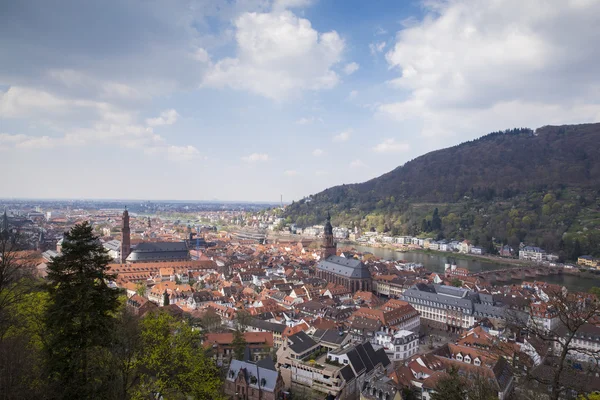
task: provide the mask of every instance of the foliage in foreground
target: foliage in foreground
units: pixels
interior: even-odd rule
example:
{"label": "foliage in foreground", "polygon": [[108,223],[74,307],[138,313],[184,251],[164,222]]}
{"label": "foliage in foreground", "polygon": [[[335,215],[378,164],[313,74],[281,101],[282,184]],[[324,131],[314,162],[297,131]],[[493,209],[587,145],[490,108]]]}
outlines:
{"label": "foliage in foreground", "polygon": [[0,297],[10,292],[12,301],[1,310],[8,322],[0,335],[0,400],[32,398],[39,399],[150,399],[157,392],[169,399],[220,399],[221,382],[217,368],[201,346],[199,335],[189,324],[161,311],[139,318],[126,310],[124,297],[105,283],[111,278],[106,273],[108,258],[88,224],[84,223],[75,226],[65,237],[62,256],[55,258],[49,266],[48,283],[39,282],[31,276],[4,282],[0,287]]}

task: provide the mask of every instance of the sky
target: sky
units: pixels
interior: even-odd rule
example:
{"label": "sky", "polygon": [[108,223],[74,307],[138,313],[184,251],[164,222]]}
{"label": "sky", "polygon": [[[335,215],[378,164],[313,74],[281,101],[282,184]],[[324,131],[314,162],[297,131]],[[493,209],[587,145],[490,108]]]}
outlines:
{"label": "sky", "polygon": [[278,201],[294,201],[332,186],[365,181],[378,176],[425,153],[507,128],[595,122],[600,120],[600,0],[369,0],[56,0],[0,1],[0,166],[3,170],[0,198],[86,198]]}

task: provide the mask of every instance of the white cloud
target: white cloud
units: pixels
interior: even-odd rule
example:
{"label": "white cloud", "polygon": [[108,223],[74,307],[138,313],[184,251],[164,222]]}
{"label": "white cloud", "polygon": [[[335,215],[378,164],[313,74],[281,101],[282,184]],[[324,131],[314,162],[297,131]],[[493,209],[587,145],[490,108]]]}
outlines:
{"label": "white cloud", "polygon": [[204,85],[219,87],[227,86],[236,89],[246,90],[276,100],[282,100],[296,95],[305,90],[318,90],[332,88],[339,82],[339,77],[331,68],[340,61],[345,43],[335,31],[320,33],[312,28],[310,21],[298,17],[289,11],[268,13],[245,13],[234,21],[237,56],[233,58],[226,58],[217,62],[204,78]]}
{"label": "white cloud", "polygon": [[299,173],[295,170],[288,170],[284,171],[284,173],[286,176],[297,176],[298,174]]}
{"label": "white cloud", "polygon": [[348,100],[352,100],[356,99],[356,96],[357,98],[359,92],[357,90],[354,90],[350,91],[350,92],[348,96]]}
{"label": "white cloud", "polygon": [[24,87],[12,86],[5,93],[0,92],[0,117],[9,118],[20,118],[30,116],[37,113],[58,114],[63,114],[68,111],[69,105],[67,101],[49,93],[44,91],[36,90]]}
{"label": "white cloud", "polygon": [[299,125],[307,125],[311,124],[315,122],[323,122],[323,119],[321,118],[317,118],[313,116],[309,117],[303,117],[297,120],[296,121],[295,123]]}
{"label": "white cloud", "polygon": [[373,43],[369,44],[369,48],[372,55],[375,55],[379,53],[383,52],[386,46],[386,42],[385,41],[381,41],[383,42]]}
{"label": "white cloud", "polygon": [[203,63],[209,63],[210,61],[210,56],[207,51],[203,48],[197,48],[192,54],[192,58]]}
{"label": "white cloud", "polygon": [[387,30],[386,30],[381,27],[377,27],[375,31],[375,35],[379,36],[381,35],[385,35],[387,34]]}
{"label": "white cloud", "polygon": [[403,28],[410,28],[419,24],[419,20],[414,16],[410,16],[400,21],[400,25],[401,24]]}
{"label": "white cloud", "polygon": [[73,90],[85,90],[95,92],[98,97],[109,99],[124,99],[137,100],[145,97],[149,93],[143,94],[137,89],[127,84],[110,80],[98,78],[82,71],[67,68],[65,69],[50,69],[47,73],[48,77],[55,82],[63,85],[67,88]]}
{"label": "white cloud", "polygon": [[[50,83],[64,94],[94,99],[111,97],[128,99],[171,94],[179,89],[188,90],[199,85],[210,61],[207,51],[228,43],[231,21],[243,12],[268,10],[271,4],[264,0],[215,0],[184,2],[145,2],[137,0],[128,3],[118,0],[103,0],[101,9],[86,2],[51,4],[43,2],[33,8],[23,1],[0,13],[0,26],[21,32],[10,37],[10,41],[3,43],[3,49],[10,52],[11,58],[4,57],[0,66],[0,81],[6,84],[48,88]],[[80,22],[92,20],[96,23],[87,25]],[[40,15],[45,20],[40,24]]]}
{"label": "white cloud", "polygon": [[346,64],[343,70],[346,75],[350,75],[357,71],[360,67],[358,63],[354,62],[352,62],[347,64]]}
{"label": "white cloud", "polygon": [[26,149],[45,148],[50,148],[55,146],[60,142],[57,139],[46,136],[33,136],[21,134],[10,134],[2,133],[0,136],[0,150],[6,150],[10,148]]}
{"label": "white cloud", "polygon": [[597,41],[600,33],[597,17],[600,13],[600,2],[574,0],[548,3],[542,0],[490,2],[463,0],[448,2],[426,2],[430,12],[423,20],[409,25],[398,33],[394,47],[385,55],[390,67],[399,71],[401,75],[388,83],[402,91],[402,100],[394,103],[380,104],[377,109],[382,114],[401,121],[413,121],[422,126],[422,134],[433,137],[460,133],[471,138],[493,130],[522,126],[536,127],[548,124],[591,122],[600,120],[600,76],[597,72],[597,66],[600,61],[600,47],[588,45]]}
{"label": "white cloud", "polygon": [[174,146],[172,145],[167,147],[168,158],[172,160],[179,161],[189,161],[199,157],[200,153],[196,147],[190,145],[184,146]]}
{"label": "white cloud", "polygon": [[354,160],[348,165],[352,168],[359,168],[364,167],[366,166],[362,160],[358,159]]}
{"label": "white cloud", "polygon": [[64,97],[42,90],[33,88],[17,86],[11,86],[5,93],[0,92],[0,117],[9,118],[39,118],[54,119],[64,117],[82,112],[91,112],[103,120],[122,123],[129,123],[132,119],[132,114],[106,102]]}
{"label": "white cloud", "polygon": [[334,136],[332,140],[335,142],[344,142],[348,140],[349,140],[352,130],[348,129]]}
{"label": "white cloud", "polygon": [[242,157],[242,160],[246,162],[254,163],[259,162],[265,162],[269,160],[269,158],[268,154],[264,153],[253,153],[249,155]]}
{"label": "white cloud", "polygon": [[312,154],[313,156],[318,157],[324,154],[324,151],[322,149],[318,148],[314,150],[313,149]]}
{"label": "white cloud", "polygon": [[4,93],[0,93],[0,117],[36,120],[40,119],[52,121],[55,117],[66,118],[72,114],[83,112],[91,112],[90,119],[92,123],[86,126],[81,126],[73,122],[66,124],[59,129],[62,135],[58,136],[41,135],[37,136],[18,134],[14,135],[4,134],[0,135],[0,149],[5,150],[10,148],[23,149],[51,148],[100,144],[110,144],[124,148],[141,150],[149,154],[164,154],[171,158],[188,159],[195,158],[200,152],[193,146],[173,146],[168,144],[164,138],[154,132],[153,126],[175,123],[179,114],[173,109],[162,112],[160,117],[147,120],[147,125],[136,122],[135,114],[118,108],[110,103],[62,97],[37,89],[13,86]]}
{"label": "white cloud", "polygon": [[166,125],[172,125],[177,121],[180,116],[175,109],[170,109],[162,112],[159,117],[147,119],[146,121],[147,125],[152,127]]}
{"label": "white cloud", "polygon": [[410,145],[407,143],[401,143],[397,142],[392,138],[385,140],[377,145],[373,147],[373,151],[380,153],[396,153],[408,151],[410,149]]}
{"label": "white cloud", "polygon": [[313,0],[275,0],[273,6],[273,10],[280,10],[278,11],[294,8],[304,8],[312,5]]}

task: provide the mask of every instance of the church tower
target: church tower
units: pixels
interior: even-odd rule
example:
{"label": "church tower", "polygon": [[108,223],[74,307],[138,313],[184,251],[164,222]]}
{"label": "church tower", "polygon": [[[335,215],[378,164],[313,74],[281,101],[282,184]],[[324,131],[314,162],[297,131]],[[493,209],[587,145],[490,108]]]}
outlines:
{"label": "church tower", "polygon": [[328,211],[327,220],[324,229],[323,248],[322,255],[322,259],[327,259],[328,257],[336,255],[336,245],[334,241],[333,233],[333,229],[330,220],[330,215]]}
{"label": "church tower", "polygon": [[121,263],[125,263],[127,258],[130,253],[130,236],[129,215],[127,209],[125,208],[122,219],[122,229],[121,252]]}
{"label": "church tower", "polygon": [[2,217],[2,221],[0,229],[0,236],[1,236],[3,240],[8,240],[8,239],[11,235],[7,213],[5,207],[4,212],[4,213]]}

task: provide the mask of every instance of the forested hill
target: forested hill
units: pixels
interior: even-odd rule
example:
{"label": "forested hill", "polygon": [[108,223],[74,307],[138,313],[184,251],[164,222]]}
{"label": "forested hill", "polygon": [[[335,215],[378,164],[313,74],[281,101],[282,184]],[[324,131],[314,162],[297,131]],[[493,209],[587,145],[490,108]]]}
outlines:
{"label": "forested hill", "polygon": [[[435,205],[439,205],[442,217],[452,213],[459,219],[463,217],[454,212],[457,205],[477,205],[487,210],[492,203],[510,204],[514,208],[531,213],[530,218],[540,223],[544,195],[551,194],[552,204],[556,213],[568,213],[571,218],[576,218],[573,208],[595,209],[600,190],[600,124],[584,124],[582,125],[548,126],[533,130],[524,128],[491,133],[478,139],[423,155],[379,177],[363,183],[337,186],[306,198],[287,207],[286,212],[289,221],[303,226],[321,222],[329,209],[338,224],[356,225],[362,228],[389,231],[398,234],[415,234],[428,229],[421,219],[430,219]],[[537,229],[552,230],[553,240],[547,240],[549,247],[556,246],[558,231],[567,231],[575,221],[568,219],[560,221],[560,226],[542,228],[536,224],[511,229],[504,234],[506,241],[511,236],[526,239],[529,231]],[[437,234],[469,237],[473,224],[467,221],[449,233],[443,229]],[[543,245],[543,239],[536,237],[536,244]],[[564,205],[570,206],[569,210],[557,209]],[[490,233],[497,238],[498,233]],[[428,209],[423,203],[431,205]]]}

